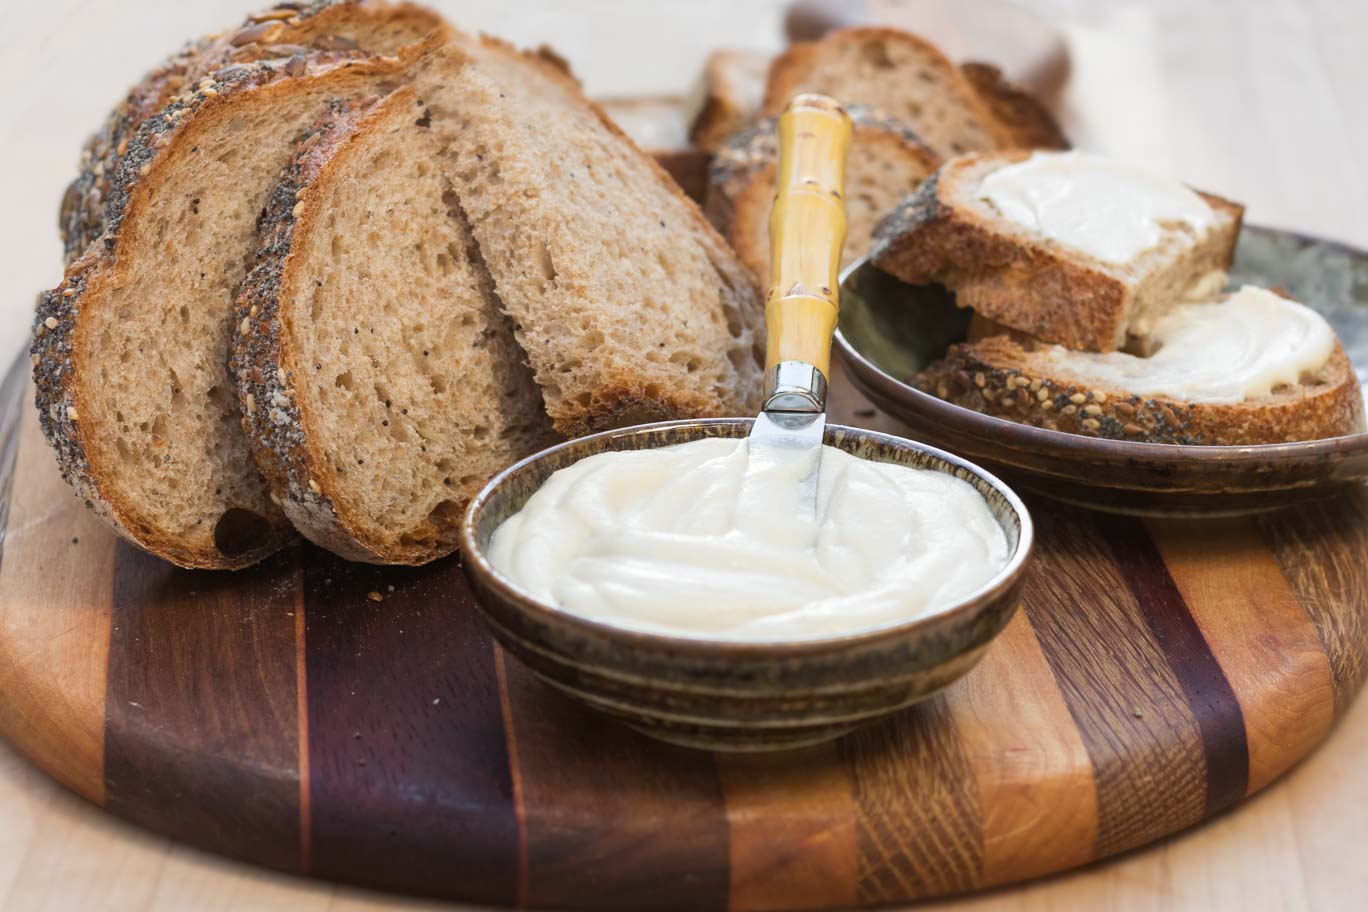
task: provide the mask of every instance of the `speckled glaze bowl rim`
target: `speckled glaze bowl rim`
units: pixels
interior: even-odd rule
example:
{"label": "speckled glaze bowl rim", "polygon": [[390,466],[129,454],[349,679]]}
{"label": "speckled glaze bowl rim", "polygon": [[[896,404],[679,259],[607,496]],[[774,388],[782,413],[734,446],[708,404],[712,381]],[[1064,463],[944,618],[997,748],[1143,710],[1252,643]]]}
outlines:
{"label": "speckled glaze bowl rim", "polygon": [[[581,631],[649,650],[704,656],[726,655],[740,658],[789,657],[830,653],[903,637],[950,622],[958,616],[983,610],[1011,592],[1027,568],[1034,546],[1034,527],[1029,512],[1014,490],[990,472],[965,459],[935,447],[888,434],[829,423],[826,428],[866,437],[900,449],[918,451],[976,476],[1001,496],[1018,519],[1019,533],[1008,562],[984,584],[948,606],[916,618],[836,636],[796,640],[728,640],[666,635],[618,626],[586,618],[545,603],[494,568],[479,545],[476,531],[480,514],[508,478],[542,459],[576,446],[592,445],[593,451],[580,458],[606,451],[611,440],[672,428],[699,429],[749,427],[753,418],[686,419],[630,426],[569,440],[524,458],[491,478],[470,501],[459,530],[461,556],[468,572],[473,572],[506,603],[537,615],[539,620],[564,624]],[[729,436],[720,434],[700,434],[698,439],[708,436]]]}
{"label": "speckled glaze bowl rim", "polygon": [[[850,342],[838,327],[834,334],[835,345],[852,366],[852,372],[867,371],[896,386],[930,418],[958,421],[966,431],[984,438],[1064,452],[1073,457],[1090,456],[1108,459],[1127,459],[1162,464],[1210,462],[1228,466],[1234,464],[1291,463],[1309,459],[1368,453],[1368,431],[1349,435],[1275,444],[1237,445],[1190,445],[1104,439],[1035,427],[984,414],[947,401],[920,390],[883,370]],[[1307,243],[1333,248],[1357,257],[1368,258],[1368,251],[1337,241],[1301,232],[1260,225],[1245,226],[1290,236]],[[850,278],[863,267],[876,268],[863,256],[842,270],[839,287],[844,291]]]}

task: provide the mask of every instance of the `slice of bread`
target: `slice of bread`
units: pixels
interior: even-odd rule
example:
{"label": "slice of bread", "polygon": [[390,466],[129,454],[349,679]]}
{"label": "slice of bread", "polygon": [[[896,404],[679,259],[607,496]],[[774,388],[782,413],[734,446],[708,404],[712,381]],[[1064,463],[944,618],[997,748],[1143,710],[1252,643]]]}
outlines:
{"label": "slice of bread", "polygon": [[968,62],[961,65],[960,70],[989,108],[995,120],[1009,131],[1012,146],[1024,148],[1067,149],[1070,145],[1053,116],[1032,94],[1008,81],[998,67],[986,63]]}
{"label": "slice of bread", "polygon": [[1086,368],[1061,372],[1057,362],[1045,355],[1045,347],[1019,337],[995,336],[951,347],[946,356],[911,380],[921,390],[967,408],[1028,425],[1096,437],[1155,443],[1197,445],[1254,445],[1318,439],[1360,432],[1365,428],[1363,391],[1344,351],[1337,341],[1332,357],[1320,370],[1302,377],[1300,385],[1279,387],[1266,397],[1231,403],[1185,402],[1162,396],[1140,395],[1088,379]]}
{"label": "slice of bread", "polygon": [[[854,127],[847,164],[845,193],[848,230],[842,260],[844,266],[868,252],[876,225],[940,163],[938,158],[906,125],[857,104],[848,108]],[[709,170],[710,177],[705,212],[716,227],[723,233],[762,287],[768,286],[770,263],[769,218],[775,194],[777,159],[776,118],[767,118],[737,136],[717,153]]]}
{"label": "slice of bread", "polygon": [[[814,42],[796,44],[775,61],[770,71],[761,115],[777,117],[792,96],[800,92],[821,92],[846,103],[870,106],[908,125],[943,159],[968,152],[1028,146],[1043,138],[1062,140],[1057,130],[1043,131],[1040,124],[1051,121],[1047,112],[1024,95],[978,73],[971,80],[933,45],[909,33],[886,28],[864,27],[837,30]],[[986,85],[990,93],[986,99],[976,87],[976,82]]]}
{"label": "slice of bread", "polygon": [[946,163],[877,228],[870,259],[881,269],[911,284],[943,283],[955,293],[958,304],[1009,327],[1074,350],[1111,351],[1123,345],[1133,324],[1155,317],[1183,298],[1188,289],[1216,270],[1226,270],[1231,263],[1244,207],[1209,194],[1199,194],[1213,209],[1217,218],[1205,235],[1197,239],[1177,227],[1165,232],[1159,244],[1124,263],[1108,263],[1067,247],[1004,218],[989,202],[976,198],[979,183],[991,172],[1031,156],[1027,150],[959,157]]}
{"label": "slice of bread", "polygon": [[493,473],[554,441],[541,398],[477,252],[414,88],[407,86],[372,104],[337,105],[301,142],[261,216],[261,251],[239,297],[233,360],[245,427],[256,459],[287,516],[305,537],[349,559],[385,563],[421,564],[455,550],[457,525],[468,500]]}
{"label": "slice of bread", "polygon": [[691,110],[689,134],[694,144],[710,153],[718,150],[736,134],[748,128],[755,121],[764,98],[767,76],[773,59],[771,55],[756,51],[724,49],[712,52],[708,57],[703,70],[690,95],[688,106]]}
{"label": "slice of bread", "polygon": [[570,437],[606,427],[670,418],[751,414],[759,407],[764,344],[763,306],[751,277],[696,207],[652,160],[639,151],[559,67],[493,39],[461,36],[438,52],[413,82],[432,119],[432,128],[505,312],[511,316],[557,431]]}
{"label": "slice of bread", "polygon": [[99,131],[88,140],[82,152],[80,172],[64,194],[59,219],[66,261],[72,262],[105,228],[103,214],[120,161],[139,126],[178,95],[225,67],[272,59],[287,60],[298,55],[310,55],[318,62],[394,53],[443,27],[440,17],[432,11],[407,3],[390,4],[373,0],[319,0],[308,5],[286,4],[248,16],[239,28],[192,41],[144,77],[112,111]]}
{"label": "slice of bread", "polygon": [[41,298],[33,348],[37,397],[44,434],[56,449],[61,472],[83,498],[133,542],[184,567],[246,567],[290,539],[289,525],[255,466],[241,424],[226,357],[233,327],[233,296],[256,251],[256,219],[297,137],[331,99],[385,94],[407,78],[409,59],[389,56],[315,66],[306,58],[264,62],[222,71],[145,122],[127,148],[111,188],[106,233],[69,267],[61,285]]}
{"label": "slice of bread", "polygon": [[640,96],[600,99],[597,103],[618,127],[644,152],[652,157],[675,181],[690,198],[702,202],[705,193],[709,155],[705,150],[693,144],[689,138],[683,99],[677,96]]}

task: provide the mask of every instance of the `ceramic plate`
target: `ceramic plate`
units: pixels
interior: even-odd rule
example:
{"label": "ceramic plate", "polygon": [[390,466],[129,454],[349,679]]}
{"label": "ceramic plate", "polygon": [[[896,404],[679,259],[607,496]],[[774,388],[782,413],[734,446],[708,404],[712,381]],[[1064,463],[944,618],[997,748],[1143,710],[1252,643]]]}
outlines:
{"label": "ceramic plate", "polygon": [[[957,309],[944,290],[907,286],[862,261],[848,269],[842,281],[841,316],[836,342],[855,385],[885,412],[910,424],[917,438],[977,460],[1020,487],[1062,500],[1109,511],[1142,514],[1225,514],[1255,512],[1328,496],[1368,479],[1368,434],[1278,445],[1213,447],[1169,445],[1091,438],[1022,425],[957,406],[915,389],[905,380],[966,336],[969,312]],[[1368,379],[1368,252],[1286,231],[1246,225],[1238,245],[1230,282],[1279,286],[1324,315],[1337,331],[1362,383]]]}

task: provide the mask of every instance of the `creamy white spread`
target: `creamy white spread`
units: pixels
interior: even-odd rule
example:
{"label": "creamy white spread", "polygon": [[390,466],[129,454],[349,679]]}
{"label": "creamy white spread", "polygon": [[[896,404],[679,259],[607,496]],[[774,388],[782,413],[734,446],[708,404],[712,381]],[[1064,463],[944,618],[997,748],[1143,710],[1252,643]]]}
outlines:
{"label": "creamy white spread", "polygon": [[909,620],[948,606],[980,588],[1008,562],[1007,538],[981,495],[965,481],[943,473],[863,460],[831,447],[821,448],[817,518],[798,509],[798,481],[806,468],[802,460],[748,473],[747,440],[707,438],[666,448],[596,454],[553,474],[522,508],[495,531],[488,555],[495,568],[538,599],[587,618],[630,629],[688,637],[749,641],[790,641],[846,634]]}
{"label": "creamy white spread", "polygon": [[1008,221],[1107,263],[1125,263],[1160,243],[1166,231],[1180,230],[1189,242],[1206,235],[1215,217],[1212,207],[1196,193],[1182,184],[1107,158],[1076,152],[1036,152],[1024,160],[989,173],[979,184],[976,197],[991,204]]}
{"label": "creamy white spread", "polygon": [[1162,396],[1191,402],[1230,403],[1268,396],[1278,386],[1298,383],[1303,374],[1323,368],[1333,353],[1336,336],[1326,320],[1310,308],[1258,287],[1246,285],[1220,302],[1184,303],[1154,320],[1145,347],[1153,353],[1145,358],[1122,352],[1078,353],[1053,345],[1043,353],[1052,364],[1051,372],[1089,384],[1110,386],[1143,396]]}

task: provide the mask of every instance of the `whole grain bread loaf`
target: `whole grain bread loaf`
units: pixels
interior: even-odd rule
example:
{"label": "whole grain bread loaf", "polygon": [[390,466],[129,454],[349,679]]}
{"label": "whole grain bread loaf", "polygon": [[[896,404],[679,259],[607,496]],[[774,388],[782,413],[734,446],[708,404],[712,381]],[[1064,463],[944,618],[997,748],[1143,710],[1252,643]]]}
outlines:
{"label": "whole grain bread loaf", "polygon": [[[876,225],[939,164],[939,159],[906,125],[858,104],[847,108],[853,123],[852,142],[847,161],[845,195],[848,230],[841,263],[847,265],[868,252]],[[769,217],[775,194],[777,163],[777,118],[767,118],[737,136],[718,151],[709,170],[709,185],[705,208],[708,217],[730,243],[763,288],[769,283],[770,255]]]}
{"label": "whole grain bread loaf", "polygon": [[761,115],[777,117],[792,96],[800,92],[821,92],[846,103],[866,105],[903,122],[944,158],[968,152],[1032,146],[1040,144],[1064,146],[1064,140],[1047,111],[1028,95],[1003,82],[999,74],[985,70],[960,71],[937,47],[914,35],[889,28],[861,27],[832,31],[817,41],[795,44],[771,65]]}
{"label": "whole grain bread loaf", "polygon": [[1364,428],[1364,403],[1362,390],[1343,348],[1337,342],[1330,360],[1318,371],[1302,376],[1300,385],[1283,385],[1268,396],[1231,403],[1189,402],[1162,396],[1140,395],[1087,377],[1086,367],[1062,372],[1057,361],[1045,357],[1044,346],[1021,337],[993,336],[951,347],[946,357],[912,378],[915,385],[923,391],[971,409],[1024,424],[1088,436],[1154,443],[1197,445],[1252,445],[1310,440],[1361,432]]}
{"label": "whole grain bread loaf", "polygon": [[394,53],[443,27],[439,16],[426,8],[407,3],[388,3],[377,0],[317,0],[311,3],[284,3],[247,17],[238,28],[191,41],[144,77],[109,114],[101,128],[87,142],[82,152],[79,174],[64,194],[58,221],[68,264],[105,230],[104,211],[120,161],[142,123],[182,93],[223,68],[266,60],[288,60],[305,54],[320,62]]}
{"label": "whole grain bread loaf", "polygon": [[1022,150],[960,157],[946,162],[877,227],[871,259],[879,268],[913,285],[941,283],[955,292],[957,303],[1008,327],[1075,350],[1110,351],[1123,345],[1133,324],[1159,314],[1186,297],[1189,288],[1231,265],[1243,212],[1240,205],[1209,194],[1199,194],[1215,211],[1215,223],[1197,240],[1176,226],[1164,234],[1159,244],[1124,263],[1108,263],[1062,245],[1004,218],[990,203],[975,197],[981,180],[994,170],[1025,159],[1032,153]]}
{"label": "whole grain bread loaf", "polygon": [[764,339],[763,306],[751,277],[692,201],[594,105],[560,67],[493,39],[458,36],[421,67],[413,83],[431,118],[432,130],[502,305],[528,358],[555,428],[568,437],[603,428],[674,417],[749,414],[756,410],[761,389]]}
{"label": "whole grain bread loaf", "polygon": [[411,85],[376,101],[333,105],[318,125],[302,138],[263,212],[261,249],[239,297],[233,359],[244,426],[258,464],[288,517],[305,537],[350,559],[386,563],[420,564],[455,550],[457,524],[471,495],[496,471],[555,440],[541,398],[471,236],[426,113]]}
{"label": "whole grain bread loaf", "polygon": [[256,251],[256,220],[296,138],[330,100],[385,94],[406,81],[414,50],[399,55],[316,64],[307,57],[262,62],[220,71],[146,121],[128,145],[112,185],[102,238],[68,268],[63,283],[41,299],[33,348],[38,405],[44,433],[55,449],[62,474],[85,500],[131,541],[182,566],[227,568],[249,565],[291,538],[289,525],[255,467],[241,423],[226,358],[233,325],[233,296]]}

